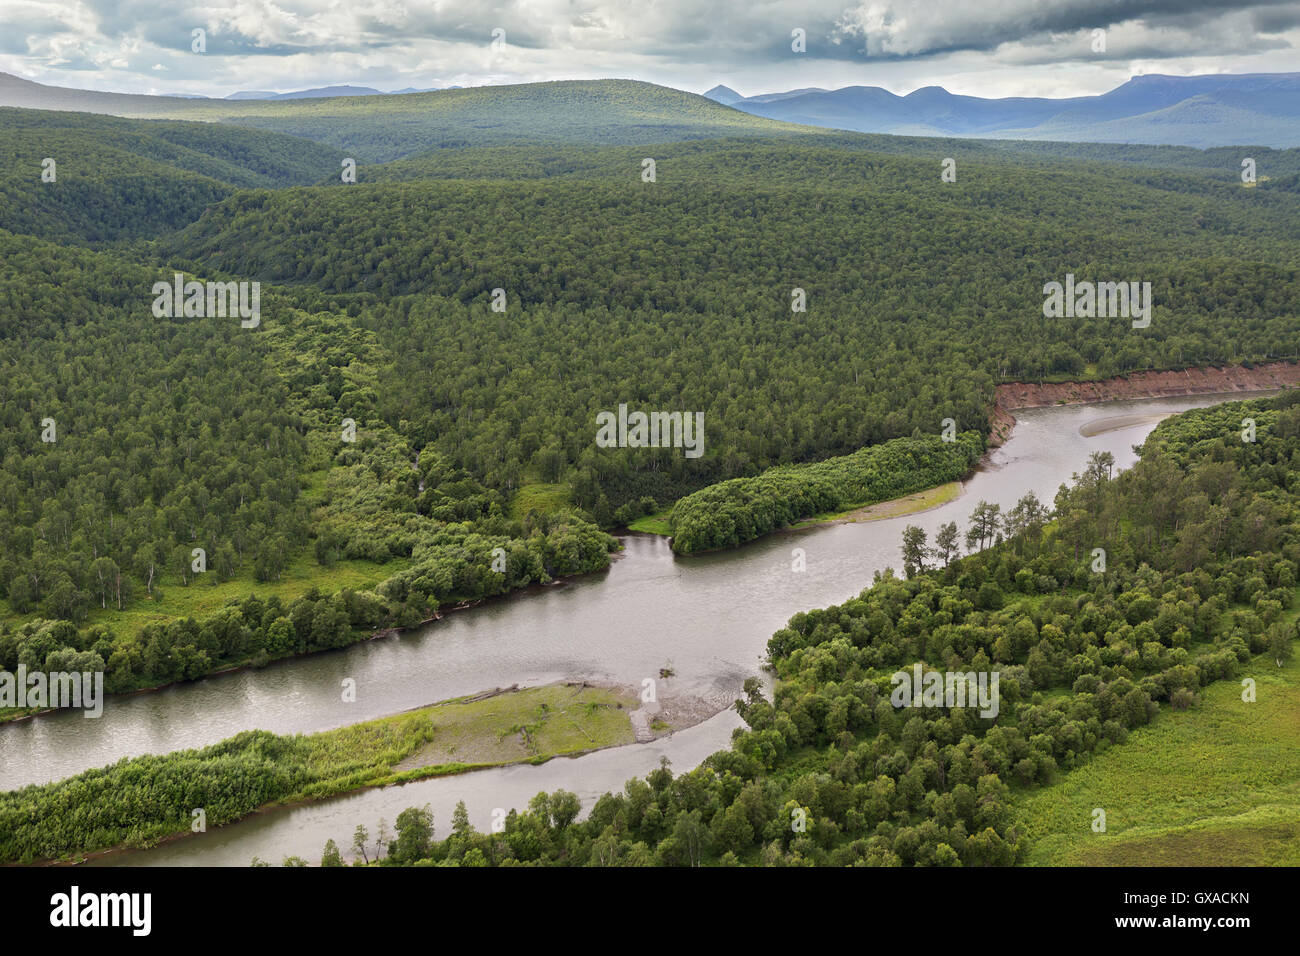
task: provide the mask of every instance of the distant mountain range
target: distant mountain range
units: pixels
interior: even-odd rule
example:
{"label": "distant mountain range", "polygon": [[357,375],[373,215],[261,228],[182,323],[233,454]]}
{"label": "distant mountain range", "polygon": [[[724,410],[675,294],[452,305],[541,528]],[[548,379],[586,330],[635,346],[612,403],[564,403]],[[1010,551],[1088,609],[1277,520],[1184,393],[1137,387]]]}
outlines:
{"label": "distant mountain range", "polygon": [[[385,95],[384,91],[372,88],[346,85],[331,86],[281,93],[270,91],[242,91],[230,94],[223,99],[229,100],[282,100],[335,97]],[[432,92],[444,89],[460,89],[460,86],[453,85],[448,87],[420,88],[410,87],[389,92],[397,94]]]}
{"label": "distant mountain range", "polygon": [[927,87],[901,97],[876,87],[852,87],[839,90],[801,89],[745,97],[722,85],[700,95],[633,80],[564,81],[381,94],[372,88],[341,85],[284,93],[248,90],[222,99],[113,93],[48,86],[0,72],[0,107],[74,111],[132,117],[231,122],[352,148],[368,142],[367,161],[392,159],[435,147],[513,143],[521,140],[623,144],[728,136],[825,135],[828,128],[883,135],[871,147],[889,152],[913,136],[1007,141],[1008,149],[1035,142],[1050,150],[1096,151],[1090,142],[1213,147],[1300,148],[1300,74],[1137,77],[1105,95],[1064,99],[1028,98],[989,99],[954,95],[939,87]]}
{"label": "distant mountain range", "polygon": [[1185,76],[1146,75],[1136,77],[1103,95],[1057,99],[1020,97],[992,99],[952,94],[941,87],[929,86],[900,97],[880,87],[856,86],[833,90],[811,88],[746,97],[719,84],[703,95],[717,102],[754,115],[795,123],[862,132],[920,136],[952,136],[1036,140],[1146,143],[1194,146],[1260,145],[1284,148],[1300,146],[1300,73]]}

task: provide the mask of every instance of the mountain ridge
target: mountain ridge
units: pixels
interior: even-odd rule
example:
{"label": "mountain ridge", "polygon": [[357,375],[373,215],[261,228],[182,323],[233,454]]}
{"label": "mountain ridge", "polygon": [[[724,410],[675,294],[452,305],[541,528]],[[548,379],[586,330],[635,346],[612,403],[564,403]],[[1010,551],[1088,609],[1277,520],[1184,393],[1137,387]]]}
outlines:
{"label": "mountain ridge", "polygon": [[1300,73],[1261,74],[1138,75],[1105,94],[1069,98],[1019,97],[985,98],[952,93],[940,86],[925,86],[901,96],[879,86],[849,86],[834,90],[810,89],[761,94],[732,101],[730,107],[770,119],[857,132],[905,135],[968,136],[1075,142],[1128,142],[1203,147],[1250,144],[1284,148],[1300,146]]}

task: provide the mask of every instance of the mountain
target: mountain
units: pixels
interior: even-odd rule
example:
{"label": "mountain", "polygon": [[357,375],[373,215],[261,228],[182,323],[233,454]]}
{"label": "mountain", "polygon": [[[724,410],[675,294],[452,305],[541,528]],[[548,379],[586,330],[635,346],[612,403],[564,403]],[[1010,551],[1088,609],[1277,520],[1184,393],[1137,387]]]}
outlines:
{"label": "mountain", "polygon": [[372,88],[340,85],[292,92],[277,95],[273,98],[282,100],[316,98],[381,95],[381,91]]}
{"label": "mountain", "polygon": [[724,85],[718,85],[702,94],[706,97],[724,105],[731,105],[740,100],[745,99],[741,95],[732,89]]}
{"label": "mountain", "polygon": [[810,93],[821,93],[828,92],[823,88],[811,87],[809,88],[801,88],[783,93],[763,94],[748,98],[749,102],[757,103],[761,102],[764,103]]}
{"label": "mountain", "polygon": [[543,143],[633,144],[741,136],[818,133],[741,112],[695,94],[633,80],[564,81],[440,90],[433,92],[235,100],[207,99],[199,100],[78,90],[47,86],[0,72],[0,106],[86,112],[138,118],[204,120],[274,131],[330,145],[363,162],[383,162],[435,148]]}
{"label": "mountain", "polygon": [[381,91],[372,88],[339,85],[282,93],[263,91],[244,91],[231,94],[224,99],[230,100],[279,100],[355,96],[379,95]]}
{"label": "mountain", "polygon": [[856,86],[831,91],[816,89],[753,96],[731,102],[734,109],[787,122],[864,132],[930,136],[969,136],[1039,140],[1149,143],[1203,147],[1248,144],[1286,148],[1300,146],[1300,73],[1185,76],[1142,75],[1103,95],[1060,99],[1019,97],[992,99],[953,94],[939,86],[924,87],[902,97],[878,87]]}

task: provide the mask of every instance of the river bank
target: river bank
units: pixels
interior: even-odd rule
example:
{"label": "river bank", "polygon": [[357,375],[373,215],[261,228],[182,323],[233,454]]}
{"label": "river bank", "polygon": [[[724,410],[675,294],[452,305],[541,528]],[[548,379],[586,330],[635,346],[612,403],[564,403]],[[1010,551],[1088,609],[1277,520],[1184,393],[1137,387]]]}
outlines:
{"label": "river bank", "polygon": [[[598,581],[581,579],[525,600],[491,603],[395,641],[375,642],[268,671],[248,672],[140,698],[94,722],[59,718],[29,723],[0,770],[13,783],[61,776],[135,752],[163,752],[223,739],[245,726],[291,732],[339,725],[434,700],[473,694],[483,688],[579,679],[636,690],[668,668],[676,675],[658,684],[660,701],[691,694],[715,717],[650,742],[608,748],[582,756],[501,767],[368,790],[291,809],[278,809],[150,850],[115,854],[102,862],[116,866],[247,866],[254,855],[273,862],[292,855],[315,861],[328,838],[345,847],[359,821],[371,827],[411,806],[429,805],[442,824],[464,800],[473,826],[487,833],[498,810],[525,807],[538,792],[562,789],[578,794],[588,811],[601,795],[653,770],[666,758],[678,774],[730,745],[733,731],[744,724],[729,704],[742,695],[744,679],[760,674],[768,640],[795,612],[841,604],[869,586],[876,571],[899,566],[899,546],[905,526],[915,523],[932,536],[947,522],[965,527],[976,502],[987,501],[1008,509],[1029,490],[1045,501],[1095,452],[1109,452],[1120,469],[1130,467],[1155,418],[1222,401],[1218,396],[1120,403],[1100,411],[1094,406],[1057,406],[1026,410],[1008,444],[994,449],[966,483],[963,496],[926,512],[862,522],[829,523],[755,541],[744,548],[679,560],[660,536],[628,535],[625,552]],[[361,691],[355,704],[338,703],[338,681],[351,676]]]}
{"label": "river bank", "polygon": [[[201,681],[244,672],[272,668],[317,655],[328,655],[361,644],[392,638],[430,626],[457,612],[472,610],[494,602],[516,599],[566,585],[575,580],[596,576],[608,571],[608,567],[556,577],[545,583],[536,583],[438,608],[432,616],[411,625],[387,627],[367,632],[361,629],[354,630],[353,640],[341,647],[322,648],[301,652],[289,652],[278,656],[261,659],[254,655],[212,670],[197,677],[185,677],[103,695],[105,700],[122,699],[151,694]],[[48,707],[0,708],[0,727],[57,713],[61,708]],[[610,554],[611,564],[621,556],[621,549]]]}
{"label": "river bank", "polygon": [[[557,757],[576,757],[685,729],[711,716],[713,709],[689,698],[670,698],[661,704],[643,702],[632,687],[601,687],[585,682],[565,682],[530,688],[500,688],[316,734],[289,738],[265,734],[249,748],[236,738],[204,751],[184,751],[130,762],[148,766],[146,777],[152,780],[169,762],[199,768],[207,761],[216,777],[234,750],[271,761],[268,772],[309,781],[277,799],[232,811],[218,806],[218,795],[209,800],[197,798],[216,830],[256,815],[385,787],[526,763],[541,764]],[[46,863],[79,862],[129,850],[160,846],[191,835],[191,808],[172,808],[166,818],[133,821],[133,836],[115,845],[72,847]],[[75,777],[11,799],[35,806],[42,826],[57,824],[64,807],[62,792],[79,784]],[[162,806],[139,792],[140,776],[120,766],[81,775],[91,784],[112,784],[98,778],[126,775],[111,789]],[[38,805],[46,794],[53,804],[43,813]]]}
{"label": "river bank", "polygon": [[1016,423],[1015,410],[1062,405],[1091,404],[1123,400],[1138,400],[1257,392],[1300,386],[1300,363],[1280,361],[1253,366],[1205,366],[1176,371],[1143,371],[1096,381],[1006,383],[995,387],[995,401],[990,413],[990,445],[996,447],[1005,443]]}

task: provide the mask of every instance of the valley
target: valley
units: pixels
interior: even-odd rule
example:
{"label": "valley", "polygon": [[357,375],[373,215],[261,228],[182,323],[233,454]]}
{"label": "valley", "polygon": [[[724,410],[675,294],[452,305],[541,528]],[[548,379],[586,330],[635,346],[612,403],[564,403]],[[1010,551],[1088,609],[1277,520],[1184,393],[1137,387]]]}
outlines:
{"label": "valley", "polygon": [[[396,95],[210,100],[68,90],[0,76],[0,428],[0,669],[101,675],[103,713],[0,711],[0,848],[4,861],[176,866],[325,861],[420,865],[987,865],[1198,861],[1228,841],[1242,864],[1285,863],[1294,760],[1267,740],[1288,725],[1296,627],[1300,238],[1297,149],[1251,150],[1266,173],[1243,189],[1240,150],[892,136],[792,125],[649,82],[601,80],[509,84]],[[889,706],[891,672],[999,672],[1001,708]],[[1202,789],[1162,780],[1161,755],[1189,738],[1223,767]],[[1158,809],[1114,808],[1114,846],[1071,830],[1099,787]],[[1269,758],[1247,791],[1226,799],[1247,757],[1224,749],[1222,735],[1242,732]],[[1255,724],[1230,708],[1235,681],[1270,668]],[[356,827],[400,831],[349,851]]]}

